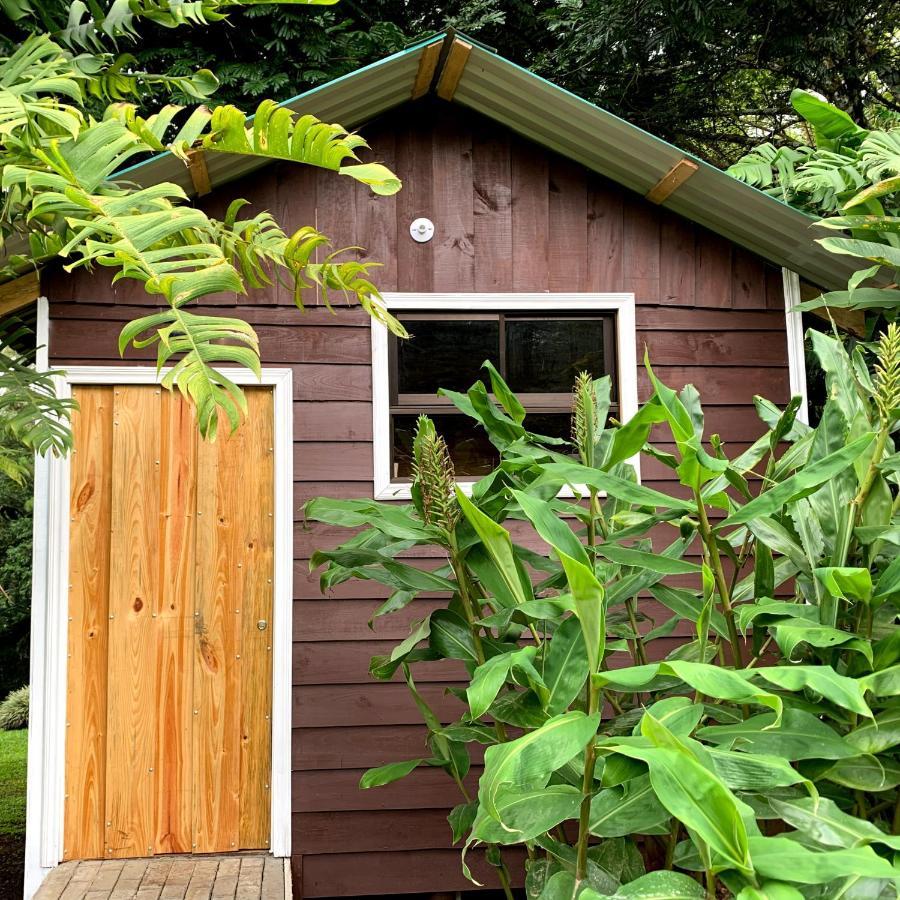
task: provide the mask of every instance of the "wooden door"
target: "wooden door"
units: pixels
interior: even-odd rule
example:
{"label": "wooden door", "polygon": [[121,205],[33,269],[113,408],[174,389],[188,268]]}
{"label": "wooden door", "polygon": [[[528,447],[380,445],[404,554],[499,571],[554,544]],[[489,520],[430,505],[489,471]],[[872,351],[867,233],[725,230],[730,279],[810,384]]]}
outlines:
{"label": "wooden door", "polygon": [[168,853],[203,853],[268,847],[270,810],[273,554],[273,410],[271,389],[248,388],[249,417],[233,435],[222,435],[212,444],[200,440],[192,408],[180,397],[156,386],[76,386],[71,465],[69,564],[70,568],[64,847],[64,859],[139,857]]}

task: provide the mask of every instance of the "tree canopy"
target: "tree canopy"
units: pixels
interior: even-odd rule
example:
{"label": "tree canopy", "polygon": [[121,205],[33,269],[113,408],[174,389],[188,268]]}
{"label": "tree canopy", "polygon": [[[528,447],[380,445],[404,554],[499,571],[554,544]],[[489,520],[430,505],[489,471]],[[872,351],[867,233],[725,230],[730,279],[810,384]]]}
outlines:
{"label": "tree canopy", "polygon": [[[898,85],[900,74],[900,6],[891,0],[817,0],[712,0],[443,0],[438,4],[414,0],[375,0],[366,4],[344,0],[332,6],[253,6],[234,12],[222,28],[172,29],[150,24],[129,50],[146,69],[184,76],[203,66],[214,70],[222,83],[214,100],[240,106],[269,97],[280,101],[400,49],[409,42],[450,25],[608,110],[717,164],[728,165],[762,141],[781,141],[799,121],[789,102],[791,89],[800,86],[818,92],[866,127],[882,127],[900,116]],[[65,24],[70,4],[61,0],[48,0],[43,6],[43,27]]]}

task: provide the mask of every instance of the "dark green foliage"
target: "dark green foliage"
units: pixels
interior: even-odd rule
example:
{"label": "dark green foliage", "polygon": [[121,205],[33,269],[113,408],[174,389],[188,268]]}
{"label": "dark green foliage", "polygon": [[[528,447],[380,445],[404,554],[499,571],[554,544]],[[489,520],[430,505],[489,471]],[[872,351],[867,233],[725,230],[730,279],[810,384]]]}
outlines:
{"label": "dark green foliage", "polygon": [[[900,25],[898,5],[891,0],[800,2],[765,0],[708,3],[697,0],[453,0],[435,4],[414,0],[375,0],[365,5],[345,0],[332,8],[264,6],[234,12],[222,28],[146,29],[139,46],[125,47],[147,68],[186,76],[200,66],[213,69],[223,82],[215,100],[243,105],[267,96],[282,100],[374,61],[436,30],[452,26],[538,73],[642,127],[717,164],[728,164],[763,140],[782,139],[797,117],[788,100],[792,86],[799,85],[818,91],[868,126],[882,126],[898,115],[897,86],[900,52],[893,36]],[[69,3],[54,0],[41,4],[44,15],[63,23]]]}
{"label": "dark green foliage", "polygon": [[786,127],[798,119],[788,102],[792,88],[798,85],[818,91],[863,123],[874,124],[880,117],[896,115],[900,109],[896,95],[899,49],[894,36],[900,20],[900,8],[891,0],[852,3],[845,0],[752,0],[748,2],[705,2],[698,0],[558,0],[549,16],[553,43],[539,57],[539,69],[572,90],[641,126],[720,165],[766,139],[784,135]]}
{"label": "dark green foliage", "polygon": [[728,164],[764,139],[782,137],[797,118],[788,98],[796,83],[818,91],[865,123],[898,114],[895,80],[900,54],[889,36],[900,24],[897,6],[888,0],[851,5],[843,0],[800,4],[779,0],[713,4],[688,0],[539,0],[535,2],[455,0],[441,4],[382,0],[362,6],[347,2],[320,12],[288,7],[250,9],[232,19],[232,27],[220,31],[154,35],[138,56],[146,65],[185,74],[199,64],[212,67],[223,82],[218,99],[234,103],[271,95],[281,100],[401,49],[404,44],[451,24],[517,62],[642,127],[717,164]]}
{"label": "dark green foliage", "polygon": [[0,475],[0,697],[28,682],[29,672],[29,653],[32,546],[32,488],[30,479],[23,485],[17,484],[7,477]]}

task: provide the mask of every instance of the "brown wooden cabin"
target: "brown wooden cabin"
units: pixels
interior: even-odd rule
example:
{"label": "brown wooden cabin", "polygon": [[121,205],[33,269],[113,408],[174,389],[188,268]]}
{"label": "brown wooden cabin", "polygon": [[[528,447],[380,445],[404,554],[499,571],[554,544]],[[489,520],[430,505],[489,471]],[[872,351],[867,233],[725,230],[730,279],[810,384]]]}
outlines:
{"label": "brown wooden cabin", "polygon": [[[676,388],[692,381],[700,390],[709,426],[736,453],[760,434],[753,394],[784,404],[803,384],[802,338],[794,312],[800,276],[827,288],[843,285],[843,263],[815,245],[807,217],[454,34],[438,36],[290,102],[291,106],[358,129],[405,185],[396,197],[383,198],[332,172],[210,156],[187,169],[172,157],[154,159],[128,173],[140,181],[176,180],[216,214],[238,195],[273,212],[287,230],[313,223],[334,241],[382,264],[376,282],[426,346],[395,349],[356,306],[329,313],[311,290],[302,314],[282,287],[209,298],[210,313],[241,316],[257,328],[269,381],[250,391],[255,413],[235,438],[202,447],[182,404],[157,389],[150,374],[135,384],[127,369],[153,364],[145,353],[116,351],[119,329],[156,302],[133,282],[111,286],[107,272],[44,272],[40,289],[50,364],[70,371],[69,387],[80,402],[72,460],[39,465],[28,892],[60,859],[265,848],[291,858],[295,897],[391,895],[468,889],[444,816],[458,798],[443,771],[424,768],[392,786],[361,792],[358,778],[366,768],[423,753],[421,720],[402,683],[375,683],[367,672],[370,656],[387,652],[436,601],[425,597],[370,630],[366,622],[387,591],[375,582],[345,584],[323,596],[307,562],[314,551],[346,540],[346,532],[303,522],[302,504],[311,497],[401,496],[410,416],[419,404],[439,414],[465,477],[487,464],[483,446],[430,397],[437,378],[469,379],[493,348],[548,429],[565,427],[568,377],[580,366],[613,373],[622,415],[649,394],[639,360],[646,347],[659,377]],[[423,695],[450,722],[463,709],[445,690],[460,674],[453,666],[434,666],[419,675]],[[644,483],[676,491],[670,472],[650,458],[641,464]],[[434,225],[431,240],[414,241],[409,226],[419,218]]]}

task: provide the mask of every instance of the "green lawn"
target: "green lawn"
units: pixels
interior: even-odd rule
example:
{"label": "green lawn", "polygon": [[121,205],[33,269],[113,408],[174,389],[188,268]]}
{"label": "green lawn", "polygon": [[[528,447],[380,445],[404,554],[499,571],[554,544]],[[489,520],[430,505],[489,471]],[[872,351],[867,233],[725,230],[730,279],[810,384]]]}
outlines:
{"label": "green lawn", "polygon": [[25,832],[26,778],[27,737],[27,729],[15,731],[0,731],[0,836],[9,837],[23,837]]}

